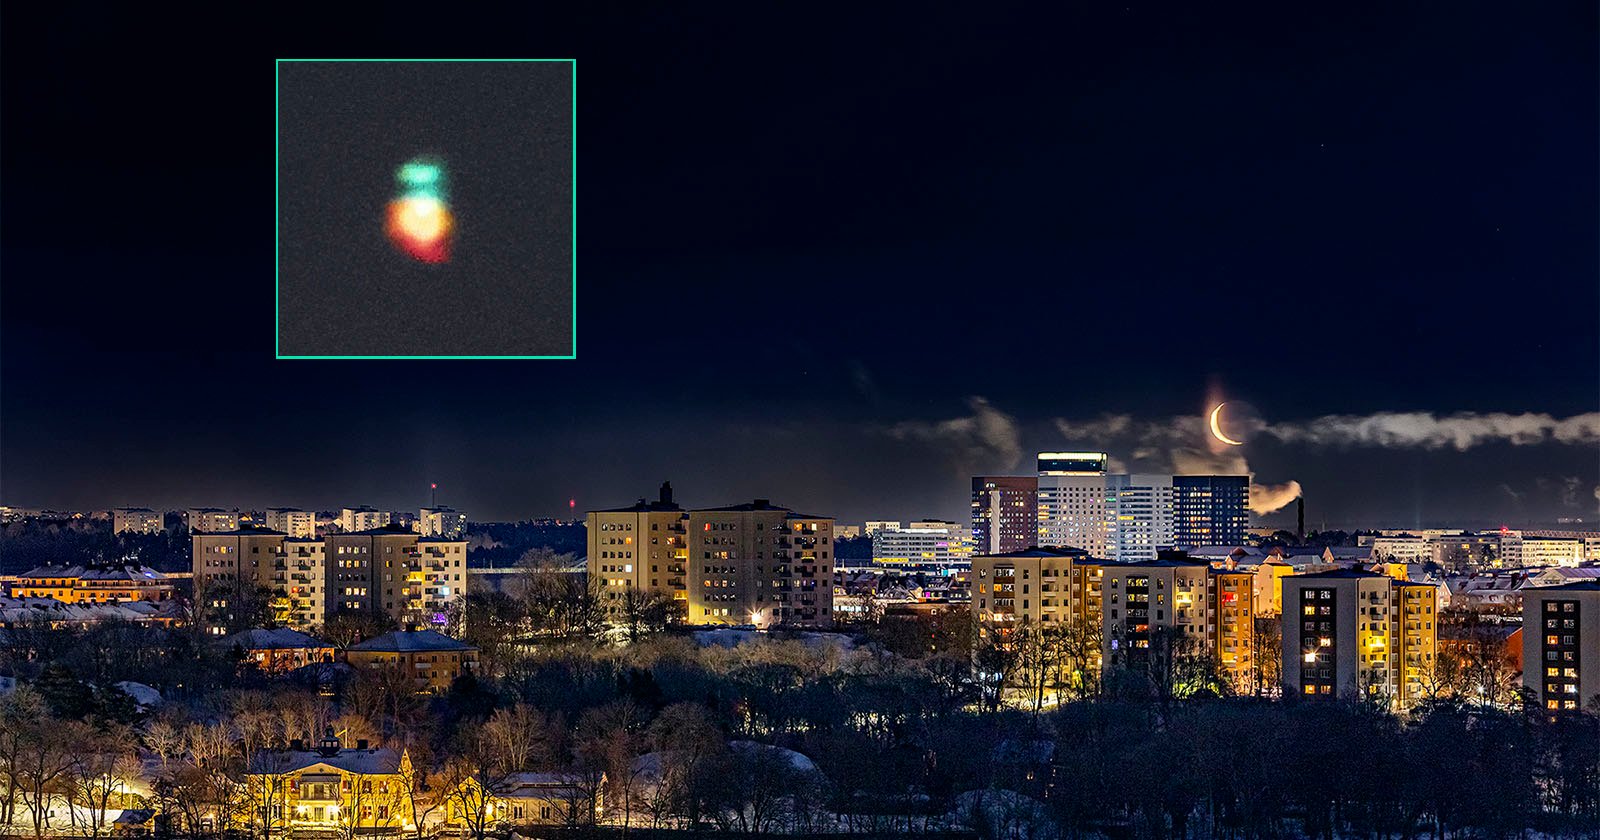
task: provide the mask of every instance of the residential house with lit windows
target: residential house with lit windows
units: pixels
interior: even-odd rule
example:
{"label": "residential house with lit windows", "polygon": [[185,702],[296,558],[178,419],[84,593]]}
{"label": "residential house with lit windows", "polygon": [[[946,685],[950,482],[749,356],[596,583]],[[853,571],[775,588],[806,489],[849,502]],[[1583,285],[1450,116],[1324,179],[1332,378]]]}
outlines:
{"label": "residential house with lit windows", "polygon": [[1584,708],[1600,695],[1600,580],[1589,579],[1554,586],[1530,588],[1523,590],[1523,684],[1535,696],[1542,707],[1550,712],[1571,711]]}
{"label": "residential house with lit windows", "polygon": [[352,645],[345,649],[343,656],[346,663],[358,671],[390,670],[409,676],[418,693],[439,692],[449,689],[455,679],[476,670],[478,659],[478,648],[431,630],[395,631]]}
{"label": "residential house with lit windows", "polygon": [[604,776],[599,777],[598,784],[586,784],[574,774],[530,771],[518,771],[497,780],[488,796],[482,797],[478,780],[468,777],[461,784],[471,786],[472,794],[451,796],[446,799],[445,820],[450,825],[468,827],[475,823],[464,810],[464,806],[481,804],[487,811],[484,822],[487,827],[502,830],[528,825],[567,825],[594,824],[602,815]]}
{"label": "residential house with lit windows", "polygon": [[151,568],[134,564],[110,564],[106,565],[41,566],[20,574],[11,586],[11,598],[52,598],[67,604],[89,603],[98,604],[140,601],[164,601],[173,598],[174,584],[166,575]]}
{"label": "residential house with lit windows", "polygon": [[1431,584],[1411,583],[1359,568],[1294,575],[1283,579],[1282,673],[1286,692],[1317,698],[1352,697],[1385,697],[1393,709],[1405,709],[1421,698],[1434,666],[1437,642],[1437,587]]}
{"label": "residential house with lit windows", "polygon": [[365,740],[358,740],[353,748],[346,748],[330,729],[327,735],[308,750],[298,739],[285,750],[264,750],[256,753],[247,771],[245,788],[255,820],[270,827],[273,834],[303,834],[325,833],[346,837],[396,833],[414,828],[409,824],[412,812],[406,779],[410,774],[410,758],[404,750],[370,748]]}
{"label": "residential house with lit windows", "polygon": [[223,639],[225,647],[243,657],[244,661],[254,663],[263,673],[274,674],[287,672],[308,665],[334,661],[335,649],[332,644],[289,628],[275,628],[256,628],[239,632]]}

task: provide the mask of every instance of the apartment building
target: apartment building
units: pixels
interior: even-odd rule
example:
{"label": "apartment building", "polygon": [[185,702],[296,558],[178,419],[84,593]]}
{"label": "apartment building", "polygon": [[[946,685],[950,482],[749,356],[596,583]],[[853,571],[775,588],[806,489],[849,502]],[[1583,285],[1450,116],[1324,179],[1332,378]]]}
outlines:
{"label": "apartment building", "polygon": [[447,507],[420,508],[417,520],[417,529],[423,536],[459,539],[465,535],[467,524],[467,515],[463,512]]}
{"label": "apartment building", "polygon": [[1163,549],[1170,549],[1174,544],[1173,497],[1173,477],[1169,475],[1131,474],[1107,476],[1106,516],[1107,526],[1106,541],[1108,558],[1121,562],[1153,562]]}
{"label": "apartment building", "polygon": [[120,534],[124,533],[153,534],[161,532],[164,528],[164,514],[147,508],[117,508],[112,511],[113,533]]}
{"label": "apartment building", "polygon": [[295,508],[271,508],[264,512],[264,526],[271,530],[280,531],[293,538],[307,539],[316,537],[316,513]]}
{"label": "apartment building", "polygon": [[206,632],[216,635],[226,635],[229,625],[252,620],[242,610],[253,608],[256,590],[263,589],[275,594],[288,577],[284,533],[260,527],[249,526],[226,531],[191,531],[195,606],[205,615]]}
{"label": "apartment building", "polygon": [[451,606],[465,598],[466,576],[466,541],[443,538],[424,537],[404,527],[392,524],[353,533],[329,534],[325,539],[327,580],[324,610],[330,616],[341,611],[352,611],[388,614],[404,626],[444,626]]}
{"label": "apartment building", "polygon": [[1019,551],[975,555],[972,559],[972,611],[982,637],[1004,639],[1021,623],[1060,624],[1085,615],[1084,609],[1076,609],[1083,601],[1085,564],[1100,567],[1085,550],[1068,547],[1033,547]]}
{"label": "apartment building", "polygon": [[11,598],[50,598],[69,604],[96,604],[138,601],[163,601],[173,598],[174,586],[168,576],[143,565],[106,565],[42,566],[20,574],[11,586]]}
{"label": "apartment building", "polygon": [[363,506],[341,508],[338,518],[338,523],[340,530],[346,533],[358,533],[383,527],[392,524],[392,513],[388,511],[380,511],[368,506]]}
{"label": "apartment building", "polygon": [[1165,553],[1158,559],[1106,565],[1102,580],[1102,623],[1103,655],[1107,664],[1135,668],[1147,665],[1153,648],[1159,645],[1182,645],[1197,648],[1211,643],[1213,636],[1209,613],[1210,566],[1207,562],[1173,553]]}
{"label": "apartment building", "polygon": [[1237,691],[1243,692],[1253,688],[1259,652],[1255,644],[1255,619],[1259,615],[1255,599],[1256,574],[1249,570],[1210,569],[1207,596],[1211,626],[1211,642],[1221,670]]}
{"label": "apartment building", "polygon": [[658,593],[686,605],[688,600],[686,570],[688,559],[688,514],[674,500],[670,481],[659,487],[658,500],[648,501],[642,498],[631,506],[589,512],[586,518],[588,579],[609,611],[614,614],[624,606],[630,593]]}
{"label": "apartment building", "polygon": [[190,533],[199,532],[220,533],[237,531],[241,526],[238,512],[225,510],[218,508],[196,508],[185,511],[185,521]]}
{"label": "apartment building", "polygon": [[1286,691],[1313,698],[1362,697],[1386,698],[1393,709],[1404,709],[1419,700],[1434,665],[1437,640],[1437,587],[1430,584],[1409,583],[1378,573],[1356,568],[1290,576],[1283,580],[1283,677]]}
{"label": "apartment building", "polygon": [[911,522],[908,527],[880,528],[872,535],[873,563],[880,565],[941,569],[967,562],[971,555],[966,526],[939,520]]}
{"label": "apartment building", "polygon": [[1548,587],[1530,587],[1523,591],[1523,683],[1547,712],[1582,710],[1600,694],[1600,581],[1592,579]]}
{"label": "apartment building", "polygon": [[833,624],[833,518],[799,513],[772,504],[768,499],[757,499],[750,503],[689,511],[687,526],[687,619],[688,623],[768,626],[827,627]]}

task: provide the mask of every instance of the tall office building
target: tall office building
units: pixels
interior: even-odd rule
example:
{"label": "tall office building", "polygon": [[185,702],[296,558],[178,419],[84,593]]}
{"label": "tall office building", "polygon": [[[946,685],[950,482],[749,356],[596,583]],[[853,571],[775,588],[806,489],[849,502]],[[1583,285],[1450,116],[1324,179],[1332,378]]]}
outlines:
{"label": "tall office building", "polygon": [[688,512],[687,620],[691,623],[769,626],[826,627],[833,623],[833,546],[831,517],[801,514],[759,498],[750,503]]}
{"label": "tall office building", "polygon": [[1107,476],[1106,509],[1106,552],[1110,559],[1122,562],[1150,562],[1157,559],[1159,551],[1173,546],[1173,498],[1172,477],[1168,475],[1134,474]]}
{"label": "tall office building", "polygon": [[1523,684],[1548,712],[1580,710],[1600,695],[1600,581],[1590,580],[1548,587],[1523,588]]}
{"label": "tall office building", "polygon": [[977,476],[972,479],[971,502],[972,536],[976,552],[997,554],[1022,550],[1036,545],[1038,541],[1038,478],[1034,476]]}
{"label": "tall office building", "polygon": [[1180,475],[1172,477],[1173,533],[1174,544],[1181,549],[1210,545],[1243,545],[1248,522],[1250,477],[1246,475]]}
{"label": "tall office building", "polygon": [[316,515],[312,512],[294,508],[272,508],[265,511],[265,527],[271,530],[280,531],[291,537],[302,539],[314,538],[316,529]]}
{"label": "tall office building", "polygon": [[627,507],[589,512],[586,519],[588,577],[609,611],[614,614],[624,608],[628,592],[661,593],[684,605],[687,601],[686,565],[688,560],[687,527],[688,514],[674,500],[670,481],[661,485],[657,501],[642,499]]}
{"label": "tall office building", "polygon": [[1406,708],[1422,698],[1423,684],[1434,668],[1437,636],[1437,586],[1400,581],[1383,574],[1357,569],[1340,570],[1291,576],[1283,578],[1282,669],[1285,691],[1316,698],[1363,697],[1385,698],[1392,708]]}
{"label": "tall office building", "polygon": [[1037,481],[1038,516],[1038,546],[1077,547],[1093,556],[1103,558],[1107,556],[1106,477],[1107,454],[1103,453],[1069,452],[1041,452],[1037,458],[1039,474]]}
{"label": "tall office building", "polygon": [[418,532],[425,536],[459,539],[466,533],[467,515],[463,512],[447,507],[421,508],[416,522]]}
{"label": "tall office building", "polygon": [[124,533],[154,534],[164,530],[164,517],[162,513],[146,508],[119,508],[113,510],[113,533],[119,534]]}

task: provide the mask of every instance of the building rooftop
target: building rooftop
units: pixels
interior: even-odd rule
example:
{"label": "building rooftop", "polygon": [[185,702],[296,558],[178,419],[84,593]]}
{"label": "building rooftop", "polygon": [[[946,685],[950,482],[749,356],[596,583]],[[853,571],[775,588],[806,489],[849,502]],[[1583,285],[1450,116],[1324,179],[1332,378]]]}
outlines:
{"label": "building rooftop", "polygon": [[168,579],[166,575],[151,568],[131,564],[126,566],[120,565],[94,566],[77,565],[60,567],[52,566],[38,567],[18,576],[19,581],[46,578],[77,578],[85,580],[113,581],[118,580],[138,580],[159,581]]}
{"label": "building rooftop", "polygon": [[1089,553],[1085,550],[1073,547],[1045,547],[1033,546],[1026,549],[1010,552],[993,554],[982,553],[973,555],[977,557],[1000,559],[1055,558],[1089,558]]}
{"label": "building rooftop", "polygon": [[1529,587],[1526,591],[1537,591],[1541,592],[1550,591],[1575,592],[1600,592],[1600,580],[1593,579],[1589,580],[1582,580],[1550,586],[1536,587]]}
{"label": "building rooftop", "polygon": [[322,648],[333,647],[330,643],[322,641],[304,633],[287,628],[253,628],[228,636],[224,641],[230,645],[236,644],[246,650],[276,650]]}
{"label": "building rooftop", "polygon": [[286,536],[285,532],[273,530],[263,526],[249,525],[241,525],[238,529],[227,531],[209,531],[195,530],[191,532],[196,535],[215,536]]}
{"label": "building rooftop", "polygon": [[416,531],[405,525],[391,522],[390,524],[364,530],[352,532],[347,532],[337,535],[346,536],[416,536]]}
{"label": "building rooftop", "polygon": [[460,651],[477,650],[474,646],[459,641],[432,630],[394,631],[350,646],[347,651],[399,652]]}
{"label": "building rooftop", "polygon": [[336,753],[329,755],[317,750],[298,750],[264,751],[257,753],[252,769],[256,774],[269,773],[278,774],[295,772],[320,765],[325,765],[348,773],[364,775],[378,775],[395,774],[400,770],[401,754],[395,750],[384,748],[380,749],[341,749]]}
{"label": "building rooftop", "polygon": [[1389,578],[1386,575],[1357,568],[1342,568],[1333,570],[1309,573],[1291,576],[1291,579],[1376,579]]}

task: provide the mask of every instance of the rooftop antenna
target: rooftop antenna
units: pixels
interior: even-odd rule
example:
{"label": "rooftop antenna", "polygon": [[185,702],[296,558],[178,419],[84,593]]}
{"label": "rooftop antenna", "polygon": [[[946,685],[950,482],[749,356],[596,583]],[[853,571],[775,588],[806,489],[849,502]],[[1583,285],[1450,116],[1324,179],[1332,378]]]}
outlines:
{"label": "rooftop antenna", "polygon": [[430,508],[437,508],[437,489],[438,487],[437,483],[430,483]]}

